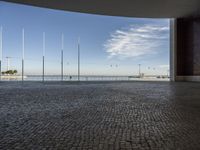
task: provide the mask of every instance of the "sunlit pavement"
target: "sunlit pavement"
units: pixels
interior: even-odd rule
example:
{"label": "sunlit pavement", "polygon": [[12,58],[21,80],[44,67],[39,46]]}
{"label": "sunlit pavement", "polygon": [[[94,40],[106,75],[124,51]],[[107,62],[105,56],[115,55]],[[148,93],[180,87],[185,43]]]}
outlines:
{"label": "sunlit pavement", "polygon": [[23,85],[19,82],[4,82],[0,84],[0,150],[15,149],[37,149],[100,149],[104,150],[109,149],[153,149],[195,150],[200,149],[200,83],[181,83],[159,82],[80,82],[67,83],[51,82],[45,84],[39,83],[25,82]]}

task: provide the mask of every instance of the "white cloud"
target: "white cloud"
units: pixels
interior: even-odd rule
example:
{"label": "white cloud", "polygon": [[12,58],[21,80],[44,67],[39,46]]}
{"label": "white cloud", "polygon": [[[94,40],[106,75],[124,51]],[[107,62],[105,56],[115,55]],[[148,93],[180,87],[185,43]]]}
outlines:
{"label": "white cloud", "polygon": [[158,67],[164,69],[169,68],[169,65],[161,65]]}
{"label": "white cloud", "polygon": [[127,29],[116,30],[115,32],[110,35],[110,39],[108,39],[104,46],[105,46],[106,51],[109,55],[109,58],[116,57],[121,58],[140,57],[145,55],[154,54],[158,52],[162,47],[164,44],[168,44],[167,41],[169,37],[169,27],[166,25],[144,24],[146,25],[143,25],[131,26]]}

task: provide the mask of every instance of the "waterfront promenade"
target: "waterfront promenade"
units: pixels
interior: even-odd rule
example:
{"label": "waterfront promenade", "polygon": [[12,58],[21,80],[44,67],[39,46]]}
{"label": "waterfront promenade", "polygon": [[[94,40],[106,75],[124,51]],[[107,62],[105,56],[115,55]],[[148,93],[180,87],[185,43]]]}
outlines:
{"label": "waterfront promenade", "polygon": [[106,150],[115,150],[119,149],[124,150],[130,149],[135,150],[160,150],[164,149],[171,150],[195,150],[200,149],[200,83],[181,83],[159,82],[133,82],[46,82],[45,84],[38,82],[24,82],[23,86],[20,82],[0,82],[0,150],[15,149],[24,150],[33,149],[86,149],[95,150],[99,149]]}

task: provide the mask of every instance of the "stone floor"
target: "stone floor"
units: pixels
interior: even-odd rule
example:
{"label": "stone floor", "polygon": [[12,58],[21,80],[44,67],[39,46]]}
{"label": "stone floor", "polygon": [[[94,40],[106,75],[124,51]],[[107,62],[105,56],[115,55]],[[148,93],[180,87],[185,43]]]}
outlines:
{"label": "stone floor", "polygon": [[54,82],[44,84],[27,82],[22,87],[21,83],[9,82],[0,83],[0,150],[7,150],[12,149],[27,150],[32,149],[36,150],[41,149],[86,149],[95,150],[99,149],[106,150],[128,149],[137,150],[149,149],[156,150],[196,150],[200,149],[200,83],[180,83],[158,82],[99,82],[77,83],[60,83]]}

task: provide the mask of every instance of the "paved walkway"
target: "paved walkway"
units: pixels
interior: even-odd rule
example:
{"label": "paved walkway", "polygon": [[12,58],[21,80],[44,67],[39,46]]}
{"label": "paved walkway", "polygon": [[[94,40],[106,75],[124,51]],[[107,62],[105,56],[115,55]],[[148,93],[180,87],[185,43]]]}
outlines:
{"label": "paved walkway", "polygon": [[56,82],[43,85],[40,83],[25,83],[23,87],[20,83],[12,83],[0,83],[0,149],[3,150],[13,149],[26,150],[32,149],[36,150],[43,149],[92,149],[112,150],[123,149],[144,150],[148,149],[157,150],[195,150],[200,149],[200,83],[179,83],[157,82],[139,82],[97,83],[71,83],[61,84]]}

